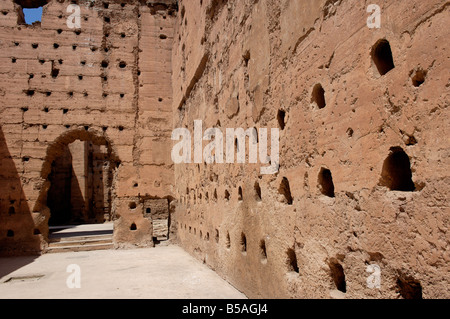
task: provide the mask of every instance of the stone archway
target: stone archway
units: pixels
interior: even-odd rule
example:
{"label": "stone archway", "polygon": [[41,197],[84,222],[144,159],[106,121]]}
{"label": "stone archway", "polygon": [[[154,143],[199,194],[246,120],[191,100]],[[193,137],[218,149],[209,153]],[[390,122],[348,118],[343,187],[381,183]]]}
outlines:
{"label": "stone archway", "polygon": [[[35,186],[41,189],[33,211],[39,214],[39,222],[38,227],[44,239],[48,244],[49,224],[90,223],[101,223],[105,221],[113,221],[115,217],[114,206],[116,177],[118,169],[121,163],[110,140],[102,134],[92,130],[76,129],[63,134],[48,146],[41,172],[41,183]],[[98,198],[99,193],[102,198]],[[101,205],[96,205],[98,201]],[[61,217],[61,213],[66,214]],[[98,217],[102,215],[106,218]]]}

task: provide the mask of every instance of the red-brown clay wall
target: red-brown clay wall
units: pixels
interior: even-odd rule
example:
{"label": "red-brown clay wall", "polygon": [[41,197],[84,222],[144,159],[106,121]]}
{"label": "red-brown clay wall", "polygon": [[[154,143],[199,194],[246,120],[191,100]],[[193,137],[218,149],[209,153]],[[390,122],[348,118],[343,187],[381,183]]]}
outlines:
{"label": "red-brown clay wall", "polygon": [[[449,129],[448,107],[449,103],[448,46],[449,2],[442,1],[378,1],[381,11],[381,29],[370,29],[367,24],[369,1],[271,1],[181,0],[176,24],[173,54],[174,127],[194,130],[194,120],[203,120],[203,129],[217,127],[225,133],[225,128],[280,128],[280,172],[273,175],[260,175],[260,165],[218,164],[184,164],[175,166],[176,194],[178,203],[174,220],[181,245],[250,297],[262,298],[409,298],[413,297],[436,298],[448,297],[449,273],[448,204],[449,182],[449,140],[445,132]],[[377,55],[389,56],[389,46],[395,67],[382,76],[374,60]],[[380,289],[368,287],[367,280],[372,274],[366,268],[377,264],[381,272]]]}
{"label": "red-brown clay wall", "polygon": [[[151,219],[145,218],[141,196],[150,196],[156,198],[171,198],[174,179],[170,155],[170,138],[172,119],[171,51],[176,4],[172,1],[74,1],[49,0],[43,8],[42,22],[33,25],[19,24],[21,8],[13,0],[0,2],[0,94],[1,98],[0,121],[1,166],[0,193],[0,250],[4,253],[26,253],[40,251],[46,246],[50,213],[46,201],[52,162],[58,157],[65,146],[77,140],[88,141],[94,147],[100,146],[106,148],[106,164],[110,169],[111,214],[115,223],[115,244],[120,247],[153,245]],[[66,9],[73,2],[81,7],[81,27],[72,29],[66,24],[71,12]],[[130,209],[130,202],[136,203],[136,208]],[[98,179],[93,185],[101,186]],[[129,229],[133,223],[137,229]]]}

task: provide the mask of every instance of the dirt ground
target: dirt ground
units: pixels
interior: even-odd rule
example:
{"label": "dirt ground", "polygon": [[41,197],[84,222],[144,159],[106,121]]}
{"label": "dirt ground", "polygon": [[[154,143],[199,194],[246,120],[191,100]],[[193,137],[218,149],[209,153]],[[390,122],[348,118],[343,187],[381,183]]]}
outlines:
{"label": "dirt ground", "polygon": [[[119,299],[245,299],[246,297],[221,278],[213,271],[192,257],[179,247],[171,245],[147,249],[125,250],[112,250],[72,253],[49,254],[38,257],[24,257],[0,258],[0,298],[4,299],[13,298],[36,299]],[[81,274],[78,282],[76,278],[77,273]]]}

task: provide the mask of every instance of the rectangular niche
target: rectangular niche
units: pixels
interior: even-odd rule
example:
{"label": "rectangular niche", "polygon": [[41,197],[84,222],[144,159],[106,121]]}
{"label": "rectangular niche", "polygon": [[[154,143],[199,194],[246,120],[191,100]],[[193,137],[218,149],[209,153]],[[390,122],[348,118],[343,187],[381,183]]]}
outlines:
{"label": "rectangular niche", "polygon": [[153,237],[160,241],[164,241],[168,240],[169,234],[169,222],[170,218],[169,207],[169,203],[167,199],[149,199],[144,201],[144,216],[147,218],[152,220],[153,226]]}

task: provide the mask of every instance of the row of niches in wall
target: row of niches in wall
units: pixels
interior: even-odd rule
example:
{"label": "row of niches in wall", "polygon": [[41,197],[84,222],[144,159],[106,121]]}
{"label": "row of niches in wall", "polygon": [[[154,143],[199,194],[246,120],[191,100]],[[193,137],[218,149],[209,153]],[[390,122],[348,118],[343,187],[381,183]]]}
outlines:
{"label": "row of niches in wall", "polygon": [[[381,175],[378,185],[386,187],[391,191],[412,192],[417,189],[412,179],[412,173],[410,159],[406,152],[401,147],[392,147],[388,156],[385,160],[383,164]],[[336,197],[336,191],[331,170],[322,166],[318,174],[317,183],[319,194],[332,198]],[[186,188],[186,196],[181,196],[180,200],[182,204],[197,204],[208,203],[212,200],[214,202],[218,202],[218,198],[217,189],[214,189],[212,198],[210,198],[209,192],[205,192],[204,200],[201,192],[196,191],[197,188],[193,189]],[[290,186],[289,180],[285,177],[283,177],[278,188],[278,201],[289,205],[293,205],[294,201]],[[257,202],[262,202],[261,188],[258,182],[254,183],[252,198]],[[239,186],[237,190],[237,203],[244,201],[244,194],[242,186]],[[225,202],[229,202],[231,198],[231,192],[227,188],[224,192],[223,199]]]}
{"label": "row of niches in wall", "polygon": [[[59,126],[63,125],[64,126],[66,130],[76,130],[83,129],[86,131],[96,130],[99,128],[96,126],[91,125],[69,124],[53,125],[47,124],[43,123],[45,124],[27,124],[27,128],[24,129],[32,128],[37,126],[41,127],[44,131],[48,129],[51,131],[50,128],[52,126]],[[116,126],[112,127],[108,126],[101,126],[100,129],[103,133],[105,133],[112,129],[117,131],[119,132],[123,132],[127,129],[125,127],[120,125],[121,126]],[[23,157],[23,161],[25,162],[29,161],[29,157]],[[66,109],[62,111],[66,113]],[[25,111],[23,107],[22,109],[24,111]]]}
{"label": "row of niches in wall", "polygon": [[[9,238],[12,240],[14,240],[15,237],[18,232],[21,232],[22,234],[20,235],[23,235],[23,231],[22,229],[18,229],[16,230],[12,229],[8,229],[7,231],[6,229],[6,234],[1,234],[5,236],[3,237]],[[37,229],[33,229],[32,234],[33,236],[37,236],[41,235],[41,234],[40,230],[36,228]]]}
{"label": "row of niches in wall", "polygon": [[121,3],[113,2],[111,3],[107,1],[103,1],[101,5],[103,8],[104,9],[117,9],[118,7],[123,8],[125,8],[127,4],[127,2],[119,2]]}
{"label": "row of niches in wall", "polygon": [[[73,33],[77,36],[81,35],[82,34],[82,30],[80,29],[65,31],[62,29],[56,29],[55,32],[59,35],[64,33],[62,32],[69,32]],[[125,32],[121,32],[114,35],[116,36],[116,37],[121,39],[125,39],[127,36]],[[38,42],[34,42],[30,44],[31,48],[36,50],[40,48],[40,44]],[[19,41],[13,41],[13,45],[17,47],[23,47],[23,43],[22,45]],[[58,49],[61,45],[56,42],[51,45],[54,49]],[[78,43],[73,43],[75,44],[71,44],[73,50],[77,49],[79,45]],[[111,33],[108,32],[103,34],[107,38],[111,38]],[[111,47],[110,46],[104,48],[105,52],[109,52],[110,49],[111,51]],[[95,51],[99,49],[98,48],[94,46],[90,47]],[[163,35],[160,35],[160,38],[163,39],[168,38]]]}
{"label": "row of niches in wall", "polygon": [[[43,58],[39,59],[38,60],[41,65],[43,65],[46,63],[51,63],[52,65],[52,71],[57,65],[61,66],[65,63],[63,59],[41,59]],[[101,62],[96,63],[92,63],[89,65],[89,69],[97,65],[99,69],[103,70],[104,69],[108,69],[110,66],[110,62],[106,60],[102,60]],[[116,68],[119,69],[126,69],[127,67],[127,62],[125,61],[120,60],[115,63]],[[13,64],[17,63],[19,59],[15,57],[11,57],[11,61]],[[87,65],[87,61],[83,60],[81,61],[80,62],[80,66],[83,67]],[[56,48],[59,48],[59,45],[56,43],[52,45]],[[55,76],[51,74],[53,78],[57,78],[57,75]],[[28,59],[24,59],[24,61],[29,61]]]}
{"label": "row of niches in wall", "polygon": [[[372,47],[371,54],[371,58],[374,65],[378,71],[380,76],[384,76],[395,68],[392,52],[389,41],[385,39],[381,39]],[[326,89],[322,83],[316,83],[312,89],[310,102],[313,108],[317,108],[319,110],[323,109],[327,107],[327,101],[328,99]],[[419,66],[410,71],[409,76],[412,86],[417,88],[421,86],[425,83],[428,73],[428,71]],[[276,116],[279,128],[283,130],[287,127],[289,116],[285,109],[279,109]],[[354,132],[352,128],[349,128],[347,132],[348,136],[352,137]]]}
{"label": "row of niches in wall", "polygon": [[[267,245],[265,237],[262,239],[254,241],[249,241],[245,232],[238,232],[237,240],[232,240],[229,230],[226,232],[225,239],[222,239],[220,232],[217,228],[214,230],[215,236],[215,240],[211,243],[217,245],[222,244],[226,251],[230,252],[234,249],[239,252],[245,257],[248,253],[255,252],[258,254],[260,262],[264,265],[268,264],[271,254],[270,246]],[[342,256],[339,258],[331,258],[325,261],[323,269],[328,269],[329,277],[327,280],[333,284],[330,288],[339,290],[343,293],[347,293],[347,284],[344,267],[341,262]],[[420,282],[412,277],[399,274],[395,279],[396,291],[403,299],[422,299],[422,287]],[[285,271],[295,276],[302,274],[297,250],[295,246],[286,249],[285,254]],[[199,236],[199,240],[203,241],[207,244],[211,244],[210,235],[210,231],[204,231],[178,221],[178,226],[179,230],[184,231],[185,235],[192,236]],[[369,261],[365,260],[361,263],[367,265]],[[192,241],[192,237],[186,239]]]}
{"label": "row of niches in wall", "polygon": [[[136,202],[134,201],[130,201],[128,204],[130,211],[137,211],[138,206]],[[138,230],[137,226],[135,222],[132,222],[130,226],[130,231],[134,231],[133,232]]]}
{"label": "row of niches in wall", "polygon": [[[422,287],[420,281],[417,280],[410,276],[406,276],[398,272],[399,274],[394,280],[390,286],[395,286],[395,290],[403,299],[422,299]],[[348,290],[347,282],[344,268],[341,262],[343,260],[343,256],[338,256],[338,258],[329,258],[324,265],[323,269],[327,269],[333,286],[332,287],[345,294]],[[302,273],[296,247],[296,246],[286,249],[286,263],[288,272],[298,276]],[[361,260],[361,268],[371,264],[371,262],[367,260]]]}
{"label": "row of niches in wall", "polygon": [[[389,41],[385,39],[380,39],[372,48],[371,53],[371,57],[374,65],[378,71],[380,76],[383,76],[395,68],[392,52]],[[311,96],[311,104],[318,109],[324,109],[327,105],[326,91],[324,87],[321,83],[316,83],[312,89]],[[411,83],[414,87],[420,87],[425,83],[428,71],[419,66],[409,72],[409,76]],[[279,110],[277,114],[277,119],[280,129],[284,131],[286,124],[286,110]]]}
{"label": "row of niches in wall", "polygon": [[[37,93],[41,94],[46,97],[51,97],[54,93],[58,93],[58,96],[61,97],[61,94],[66,95],[66,98],[71,98],[69,99],[76,97],[92,98],[92,96],[86,91],[79,92],[71,91],[64,92],[42,91],[34,89],[27,89],[22,91],[24,94],[29,97],[34,97]],[[111,94],[108,92],[104,91],[100,94],[103,99],[107,99],[109,97],[124,99],[127,95],[124,93],[117,93]],[[95,92],[95,97],[99,98],[99,92]],[[28,111],[28,108],[24,108],[21,110],[25,111]],[[101,80],[104,81],[106,80]]]}
{"label": "row of niches in wall", "polygon": [[[245,256],[247,255],[247,237],[243,231],[240,236],[239,248],[242,254]],[[267,261],[267,254],[266,250],[265,241],[261,240],[259,245],[261,254],[261,261],[266,264]],[[189,234],[196,236],[197,234],[197,227],[188,226],[187,224],[182,225],[179,221],[178,227],[185,230]],[[202,230],[199,230],[199,239],[206,242],[210,242],[210,231],[204,233]],[[231,250],[231,238],[229,232],[227,232],[225,246],[226,250]],[[220,239],[220,233],[218,229],[215,229],[215,243],[219,245]]]}

